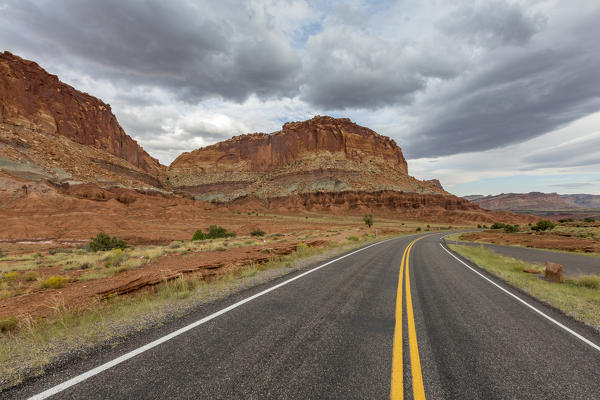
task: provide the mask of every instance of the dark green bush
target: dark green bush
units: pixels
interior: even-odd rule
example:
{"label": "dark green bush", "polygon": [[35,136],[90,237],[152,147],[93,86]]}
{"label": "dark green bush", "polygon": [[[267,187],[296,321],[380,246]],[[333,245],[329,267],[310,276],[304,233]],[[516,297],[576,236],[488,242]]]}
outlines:
{"label": "dark green bush", "polygon": [[421,227],[417,227],[416,230],[418,232],[422,230],[422,228]]}
{"label": "dark green bush", "polygon": [[569,218],[565,219],[559,219],[558,222],[563,223],[569,222],[573,222],[573,219],[572,218]]}
{"label": "dark green bush", "polygon": [[519,225],[512,225],[508,224],[504,226],[504,231],[507,233],[515,233],[519,231]]}
{"label": "dark green bush", "polygon": [[555,224],[548,220],[540,220],[542,221],[538,221],[536,225],[532,226],[531,229],[535,231],[541,231],[552,230],[555,226]]}
{"label": "dark green bush", "polygon": [[199,229],[194,234],[191,240],[194,241],[200,240],[204,240],[206,239],[206,235],[203,231]]}
{"label": "dark green bush", "polygon": [[200,240],[210,239],[223,238],[234,237],[237,235],[232,232],[228,232],[225,228],[216,225],[212,225],[207,228],[207,233],[205,233],[201,230],[197,230],[193,236],[191,241]]}
{"label": "dark green bush", "polygon": [[364,223],[370,228],[373,224],[373,215],[369,214],[368,214],[363,217],[363,219]]}
{"label": "dark green bush", "polygon": [[96,237],[92,238],[90,243],[88,245],[89,249],[95,252],[98,251],[103,251],[115,249],[124,249],[128,247],[126,242],[114,236],[112,238],[103,232],[100,232]]}
{"label": "dark green bush", "polygon": [[250,232],[251,236],[261,237],[265,235],[266,233],[260,229],[258,228],[257,228]]}
{"label": "dark green bush", "polygon": [[587,217],[583,219],[583,222],[595,222],[595,219],[590,217]]}
{"label": "dark green bush", "polygon": [[491,229],[501,229],[505,227],[506,225],[503,223],[498,222],[494,222],[491,226]]}

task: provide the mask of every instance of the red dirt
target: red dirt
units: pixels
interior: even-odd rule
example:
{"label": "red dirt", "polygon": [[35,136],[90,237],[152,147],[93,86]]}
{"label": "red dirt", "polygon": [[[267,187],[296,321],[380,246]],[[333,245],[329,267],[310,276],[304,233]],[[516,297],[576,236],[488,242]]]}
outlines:
{"label": "red dirt", "polygon": [[[208,251],[179,255],[168,255],[141,268],[120,273],[104,278],[83,282],[74,281],[59,289],[40,289],[28,294],[5,299],[0,302],[0,316],[12,315],[21,317],[28,316],[33,318],[51,315],[57,306],[65,305],[74,310],[85,309],[112,295],[123,295],[138,291],[177,278],[182,275],[206,278],[215,276],[251,263],[261,264],[280,256],[289,254],[296,250],[297,243],[284,242],[279,244],[269,243],[268,250],[263,246],[257,246],[234,248],[223,251]],[[42,277],[59,274],[73,280],[86,271],[64,271],[58,266],[49,268],[42,268],[37,270]],[[323,240],[307,241],[308,247],[319,247],[328,243]]]}
{"label": "red dirt", "polygon": [[593,239],[570,237],[552,233],[537,233],[533,232],[509,234],[500,232],[488,231],[482,232],[475,232],[463,234],[460,238],[469,241],[478,241],[488,243],[510,245],[517,245],[536,248],[542,248],[575,252],[600,253],[600,241]]}

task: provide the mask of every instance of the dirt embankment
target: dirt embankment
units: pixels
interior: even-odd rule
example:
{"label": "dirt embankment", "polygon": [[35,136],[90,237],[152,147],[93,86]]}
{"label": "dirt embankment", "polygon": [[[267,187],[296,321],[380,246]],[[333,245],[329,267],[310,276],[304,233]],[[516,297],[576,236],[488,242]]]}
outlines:
{"label": "dirt embankment", "polygon": [[594,253],[600,253],[600,242],[596,239],[572,237],[550,232],[544,233],[529,232],[525,233],[505,233],[493,231],[486,231],[482,232],[475,232],[463,234],[461,240],[508,245],[514,245],[537,248],[541,248],[575,252]]}
{"label": "dirt embankment", "polygon": [[[88,308],[100,301],[114,295],[124,295],[140,291],[182,276],[191,277],[210,278],[250,264],[262,264],[281,256],[290,254],[297,249],[298,242],[284,242],[280,243],[271,243],[267,246],[252,246],[228,249],[224,251],[206,251],[168,255],[140,268],[119,273],[103,278],[87,281],[76,281],[85,271],[83,270],[65,270],[58,266],[38,270],[39,274],[48,275],[59,274],[69,278],[70,282],[62,289],[39,289],[27,294],[3,299],[0,303],[0,317],[9,315],[14,316],[35,318],[51,315],[58,306],[65,306],[72,310],[80,310]],[[319,247],[327,244],[326,240],[313,240],[305,243],[309,247]],[[38,285],[35,281],[31,285]]]}

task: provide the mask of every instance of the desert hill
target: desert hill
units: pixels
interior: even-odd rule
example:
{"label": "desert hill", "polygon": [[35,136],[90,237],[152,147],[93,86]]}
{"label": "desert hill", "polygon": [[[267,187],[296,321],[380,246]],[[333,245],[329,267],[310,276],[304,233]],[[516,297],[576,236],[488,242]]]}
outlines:
{"label": "desert hill", "polygon": [[129,187],[147,187],[162,188],[162,175],[165,168],[141,148],[120,126],[109,105],[98,99],[61,82],[57,77],[46,72],[37,63],[23,59],[8,52],[0,53],[0,168],[9,175],[33,179],[48,179],[54,182],[99,183],[103,185],[119,185]]}
{"label": "desert hill", "polygon": [[223,142],[180,155],[168,168],[167,175],[170,183],[175,188],[193,195],[198,199],[226,201],[245,196],[254,195],[260,198],[280,197],[295,194],[322,192],[364,191],[369,192],[386,190],[428,194],[447,194],[438,182],[418,180],[408,175],[407,164],[401,150],[393,140],[343,118],[337,119],[325,116],[318,116],[308,121],[286,123],[281,131],[269,134],[260,133],[237,136]]}
{"label": "desert hill", "polygon": [[465,196],[466,199],[486,209],[493,210],[511,210],[515,211],[522,210],[548,210],[569,209],[600,208],[600,195],[580,194],[573,194],[563,195],[555,193],[549,193],[531,192],[529,193],[511,193],[487,196],[477,195]]}
{"label": "desert hill", "polygon": [[[399,146],[392,140],[346,119],[318,116],[307,121],[286,123],[280,131],[271,134],[259,133],[243,135],[181,155],[167,168],[148,154],[122,129],[108,104],[59,81],[35,63],[5,52],[0,54],[0,215],[7,229],[0,230],[0,240],[84,240],[102,229],[137,243],[188,238],[198,227],[213,223],[223,224],[239,232],[249,232],[257,225],[258,213],[280,215],[272,218],[280,224],[281,215],[292,216],[311,226],[314,214],[362,217],[366,213],[395,220],[402,219],[453,224],[496,221],[513,222],[532,221],[533,217],[483,210],[478,205],[447,193],[438,180],[420,181],[409,175],[406,161]],[[271,230],[292,229],[285,224]]]}

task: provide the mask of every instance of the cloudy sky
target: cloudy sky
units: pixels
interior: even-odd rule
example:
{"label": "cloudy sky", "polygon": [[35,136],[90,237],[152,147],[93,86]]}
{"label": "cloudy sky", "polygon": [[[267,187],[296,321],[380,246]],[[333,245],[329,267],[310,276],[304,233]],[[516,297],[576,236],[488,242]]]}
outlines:
{"label": "cloudy sky", "polygon": [[0,48],[34,61],[69,84],[109,102],[122,125],[148,152],[167,165],[179,154],[241,133],[277,131],[285,121],[308,119],[316,114],[350,118],[396,140],[408,158],[410,173],[422,179],[439,178],[446,188],[457,195],[539,191],[566,193],[600,193],[600,1],[476,1],[412,0],[390,1],[359,0],[339,1],[281,0],[214,1],[158,0],[0,0]]}

